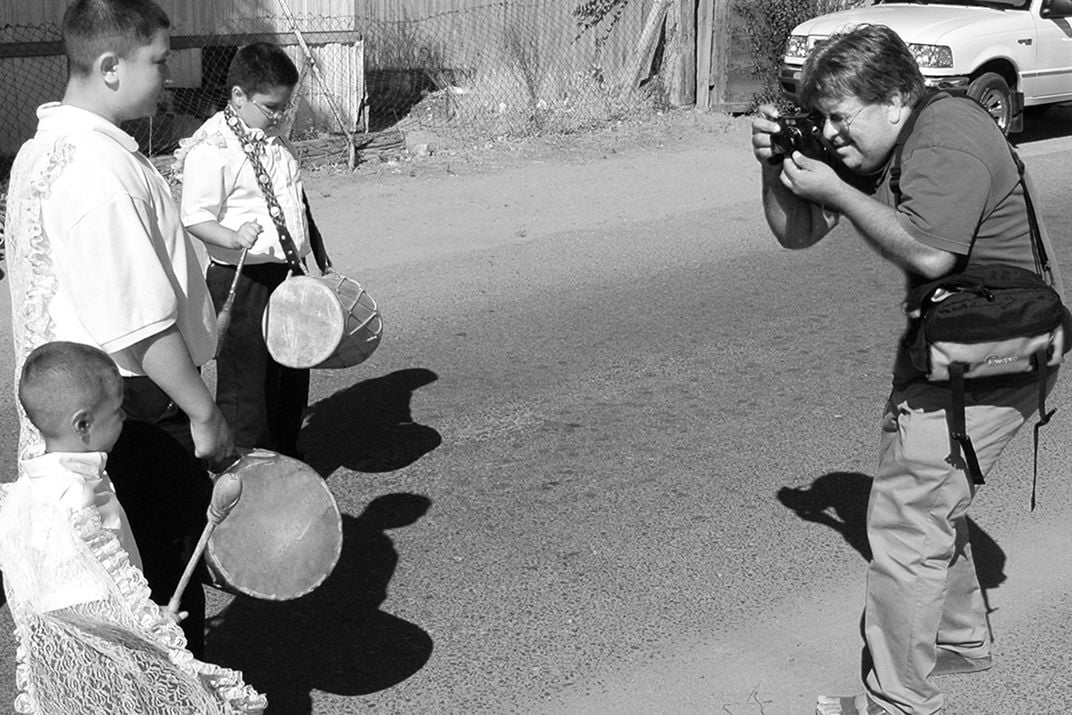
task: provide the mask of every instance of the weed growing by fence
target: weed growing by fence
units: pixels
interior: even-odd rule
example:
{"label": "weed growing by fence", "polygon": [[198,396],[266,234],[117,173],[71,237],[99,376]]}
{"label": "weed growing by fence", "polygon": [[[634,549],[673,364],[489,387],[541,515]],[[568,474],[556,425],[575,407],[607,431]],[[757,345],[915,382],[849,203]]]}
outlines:
{"label": "weed growing by fence", "polygon": [[[371,49],[368,55],[373,128],[387,126],[376,121],[376,108],[392,81],[420,94],[398,123],[401,128],[416,126],[449,140],[468,144],[485,138],[519,138],[554,132],[573,132],[612,121],[632,111],[643,113],[652,100],[650,91],[622,98],[614,85],[621,68],[603,63],[608,33],[598,39],[583,35],[578,19],[566,3],[532,0],[472,9],[460,16],[456,13],[397,23],[389,29],[393,48],[385,55]],[[436,57],[438,69],[404,79],[388,71],[384,58],[390,55],[396,68],[413,57]],[[436,44],[445,36],[468,38],[446,46]],[[369,44],[386,47],[388,37],[385,33]],[[464,19],[467,30],[458,30],[457,24]]]}
{"label": "weed growing by fence", "polygon": [[788,37],[795,26],[806,20],[828,12],[868,4],[865,0],[772,0],[734,0],[733,10],[745,18],[752,31],[749,35],[752,63],[751,74],[762,82],[762,88],[753,99],[753,108],[763,103],[788,104],[784,97],[779,84],[779,73]]}

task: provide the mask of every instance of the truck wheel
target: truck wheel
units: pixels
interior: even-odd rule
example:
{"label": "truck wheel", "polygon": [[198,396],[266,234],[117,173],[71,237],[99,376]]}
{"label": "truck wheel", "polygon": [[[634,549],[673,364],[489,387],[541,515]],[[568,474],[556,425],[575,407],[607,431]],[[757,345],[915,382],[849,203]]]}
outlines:
{"label": "truck wheel", "polygon": [[987,72],[974,79],[969,85],[967,92],[969,96],[977,100],[991,115],[1004,133],[1008,133],[1008,129],[1011,118],[1011,92],[1004,78],[997,73]]}

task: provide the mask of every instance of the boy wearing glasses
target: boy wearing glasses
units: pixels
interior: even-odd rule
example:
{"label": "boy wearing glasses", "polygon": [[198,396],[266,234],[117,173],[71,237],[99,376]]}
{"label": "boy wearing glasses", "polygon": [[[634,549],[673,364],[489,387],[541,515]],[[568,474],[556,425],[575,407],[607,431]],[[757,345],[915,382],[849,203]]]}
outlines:
{"label": "boy wearing glasses", "polygon": [[[968,98],[928,94],[913,56],[898,36],[886,26],[866,25],[844,32],[817,46],[805,64],[800,100],[822,123],[823,134],[843,166],[862,181],[863,190],[844,181],[831,166],[796,152],[772,163],[772,135],[780,131],[775,107],[763,107],[752,125],[753,152],[762,167],[763,203],[768,223],[777,240],[787,248],[807,248],[822,239],[845,215],[863,241],[904,272],[908,289],[973,265],[1008,264],[1035,271],[1034,247],[1024,186],[1004,136],[987,111]],[[897,713],[927,715],[943,711],[944,701],[934,676],[985,671],[992,666],[991,639],[985,602],[977,579],[969,541],[967,513],[976,491],[962,459],[952,459],[947,411],[952,402],[950,384],[930,382],[911,363],[902,340],[893,365],[893,388],[881,422],[879,465],[871,488],[866,527],[873,558],[868,568],[863,630],[867,647],[865,693],[848,697],[819,696],[817,715]],[[966,430],[974,443],[982,475],[990,471],[1004,448],[1040,404],[1036,375],[991,378],[965,393]],[[900,179],[891,171],[900,142]],[[1052,254],[1044,228],[1040,226],[1043,245]]]}
{"label": "boy wearing glasses", "polygon": [[209,119],[177,152],[176,165],[182,177],[181,218],[188,231],[205,244],[210,259],[206,279],[217,313],[221,310],[233,285],[235,292],[230,324],[217,357],[217,403],[233,429],[236,445],[265,448],[300,458],[297,442],[308,397],[309,371],[281,366],[270,357],[262,335],[261,318],[272,291],[286,278],[292,266],[311,251],[298,159],[294,149],[281,135],[281,124],[300,75],[284,49],[269,43],[255,43],[238,49],[229,69],[227,81],[230,91],[227,107]]}

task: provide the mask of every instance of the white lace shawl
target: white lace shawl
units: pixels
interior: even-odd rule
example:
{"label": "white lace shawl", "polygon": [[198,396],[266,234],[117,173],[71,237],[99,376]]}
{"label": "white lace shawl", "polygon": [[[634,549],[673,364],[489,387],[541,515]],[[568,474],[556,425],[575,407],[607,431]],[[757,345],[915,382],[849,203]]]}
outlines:
{"label": "white lace shawl", "polygon": [[[199,661],[186,648],[183,633],[149,598],[150,591],[142,573],[131,564],[114,533],[102,527],[97,509],[90,507],[71,512],[31,503],[21,481],[0,486],[0,564],[4,572],[4,586],[17,637],[15,712],[36,715],[89,714],[110,715],[117,713],[150,715],[262,713],[267,700],[242,681],[241,673]],[[46,611],[50,593],[62,581],[65,607]],[[55,548],[35,549],[28,535],[46,530]]]}

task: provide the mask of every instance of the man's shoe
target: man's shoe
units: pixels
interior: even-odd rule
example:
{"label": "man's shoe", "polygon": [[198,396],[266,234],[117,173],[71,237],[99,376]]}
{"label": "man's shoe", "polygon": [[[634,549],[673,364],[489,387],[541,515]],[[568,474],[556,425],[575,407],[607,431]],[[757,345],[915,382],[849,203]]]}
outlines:
{"label": "man's shoe", "polygon": [[943,675],[973,673],[989,670],[993,665],[993,657],[989,655],[978,658],[970,658],[948,650],[938,648],[936,664],[931,675]]}
{"label": "man's shoe", "polygon": [[816,706],[815,715],[887,715],[886,711],[873,701],[865,694],[861,694],[854,696],[818,696]]}

